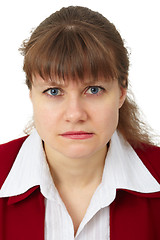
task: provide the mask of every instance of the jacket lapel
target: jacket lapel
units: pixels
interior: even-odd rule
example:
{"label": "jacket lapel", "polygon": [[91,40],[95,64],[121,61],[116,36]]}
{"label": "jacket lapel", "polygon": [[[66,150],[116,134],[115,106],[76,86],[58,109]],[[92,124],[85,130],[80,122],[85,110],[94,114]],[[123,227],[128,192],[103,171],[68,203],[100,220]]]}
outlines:
{"label": "jacket lapel", "polygon": [[[1,204],[2,202],[4,211],[3,209],[4,214],[2,214],[2,218],[0,220],[0,224],[2,228],[2,233],[0,233],[0,240],[11,240],[9,239],[18,240],[33,240],[37,239],[40,240],[44,240],[45,215],[45,209],[44,198],[42,194],[40,192],[39,187],[34,187],[27,192],[21,195],[13,197],[11,197],[5,201],[0,201],[0,207],[1,209]],[[5,229],[3,232],[3,228]],[[7,226],[7,231],[6,229]]]}
{"label": "jacket lapel", "polygon": [[110,240],[122,240],[126,239],[133,240],[149,240],[153,239],[156,240],[160,239],[159,223],[160,207],[160,192],[148,194],[138,193],[131,191],[121,190],[117,190],[116,200],[111,204],[110,211]]}

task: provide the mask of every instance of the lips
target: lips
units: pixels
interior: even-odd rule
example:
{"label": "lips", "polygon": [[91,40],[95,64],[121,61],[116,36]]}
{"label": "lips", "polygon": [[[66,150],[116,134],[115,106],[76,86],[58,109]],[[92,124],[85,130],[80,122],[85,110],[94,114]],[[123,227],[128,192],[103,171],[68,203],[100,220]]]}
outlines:
{"label": "lips", "polygon": [[93,137],[94,134],[89,132],[81,131],[69,131],[67,132],[66,132],[62,134],[60,134],[61,136],[66,138],[73,139],[82,140],[87,139]]}

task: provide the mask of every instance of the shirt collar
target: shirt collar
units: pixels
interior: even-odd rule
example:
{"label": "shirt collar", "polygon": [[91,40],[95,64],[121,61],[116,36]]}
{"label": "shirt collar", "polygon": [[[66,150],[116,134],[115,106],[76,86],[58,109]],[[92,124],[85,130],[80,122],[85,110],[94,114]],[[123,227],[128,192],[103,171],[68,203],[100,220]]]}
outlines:
{"label": "shirt collar", "polygon": [[[160,190],[159,184],[144,165],[135,152],[132,148],[116,130],[111,139],[110,144],[109,150],[106,158],[102,180],[102,182],[96,191],[105,196],[102,204],[108,205],[114,200],[116,193],[116,189],[126,189],[138,192],[149,193],[156,192]],[[42,193],[46,198],[54,200],[59,201],[58,193],[54,185],[45,156],[43,148],[41,139],[36,130],[34,130],[30,136],[26,139],[21,148],[13,165],[11,170],[2,187],[0,191],[0,197],[5,197],[16,196],[24,193],[31,188],[35,186],[39,185]],[[96,193],[95,197],[99,195]]]}
{"label": "shirt collar", "polygon": [[103,196],[102,200],[101,205],[106,206],[113,202],[115,198],[116,194],[116,190],[119,189],[129,190],[140,193],[154,193],[160,191],[160,186],[159,184],[146,167],[128,142],[124,140],[123,136],[116,130],[111,139],[110,144],[109,150],[107,154],[103,175],[102,182],[98,189],[96,189],[102,193],[103,188]]}
{"label": "shirt collar", "polygon": [[145,166],[131,146],[127,141],[125,141],[121,134],[118,132],[116,130],[112,137],[110,147],[107,156],[106,163],[106,167],[104,168],[103,181],[101,182],[109,183],[107,182],[112,181],[112,186],[113,184],[116,189],[126,189],[143,193],[149,193],[156,192],[160,190],[160,185]]}
{"label": "shirt collar", "polygon": [[36,130],[34,129],[32,133],[24,142],[17,156],[9,174],[6,179],[0,191],[0,197],[5,197],[16,196],[24,193],[31,188],[38,185],[41,189],[41,192],[44,192],[44,197],[47,191],[48,192],[52,192],[50,188],[51,185],[54,189],[54,185],[52,179],[46,159],[42,144],[42,141]]}

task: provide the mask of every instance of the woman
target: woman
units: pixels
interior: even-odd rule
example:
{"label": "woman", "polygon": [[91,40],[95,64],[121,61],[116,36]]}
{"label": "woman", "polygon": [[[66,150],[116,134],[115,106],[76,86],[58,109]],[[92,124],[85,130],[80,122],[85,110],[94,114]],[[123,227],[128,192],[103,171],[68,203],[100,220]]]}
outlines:
{"label": "woman", "polygon": [[1,187],[0,194],[0,240],[26,240],[30,239],[47,240],[95,239],[126,240],[156,240],[160,239],[159,219],[160,209],[160,149],[153,144],[146,129],[138,118],[138,109],[136,105],[127,95],[129,61],[127,51],[121,38],[114,25],[100,14],[83,7],[67,7],[58,11],[42,22],[35,30],[28,41],[24,42],[21,50],[24,55],[24,70],[26,74],[26,83],[30,91],[30,97],[33,105],[34,121],[35,130],[28,136],[0,146],[1,159],[0,180]]}

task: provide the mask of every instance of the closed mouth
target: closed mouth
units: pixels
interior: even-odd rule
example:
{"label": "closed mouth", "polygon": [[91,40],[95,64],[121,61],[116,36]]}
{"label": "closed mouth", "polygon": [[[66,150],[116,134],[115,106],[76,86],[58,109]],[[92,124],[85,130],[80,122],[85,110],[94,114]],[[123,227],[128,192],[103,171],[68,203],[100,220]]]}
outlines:
{"label": "closed mouth", "polygon": [[66,132],[62,134],[59,134],[63,137],[64,137],[72,139],[86,139],[91,138],[94,134],[92,132],[78,131],[70,131]]}

